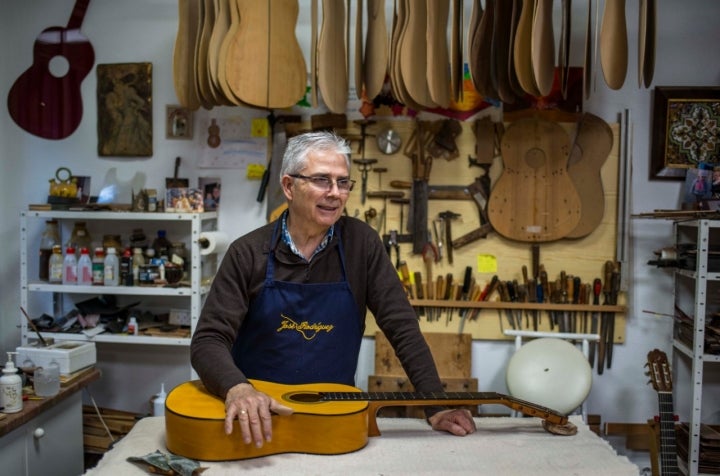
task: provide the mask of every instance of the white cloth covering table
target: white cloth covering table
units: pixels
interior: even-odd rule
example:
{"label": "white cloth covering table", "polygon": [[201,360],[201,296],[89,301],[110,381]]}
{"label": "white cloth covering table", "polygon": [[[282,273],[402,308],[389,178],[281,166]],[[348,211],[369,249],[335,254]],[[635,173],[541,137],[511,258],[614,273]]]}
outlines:
{"label": "white cloth covering table", "polygon": [[[535,418],[488,417],[476,418],[478,432],[465,437],[458,437],[431,430],[424,420],[414,419],[380,418],[378,422],[382,435],[370,438],[366,447],[353,453],[338,455],[282,454],[253,459],[222,462],[210,462],[201,464],[208,467],[202,476],[231,475],[384,475],[472,475],[625,476],[637,476],[641,471],[625,457],[618,455],[610,444],[592,432],[578,415],[569,418],[579,428],[575,436],[559,436],[548,433],[542,427],[542,420]],[[95,467],[87,471],[86,475],[140,476],[147,473],[135,464],[125,461],[130,456],[139,456],[159,450],[166,453],[164,417],[148,417],[140,420],[130,432],[107,452]]]}

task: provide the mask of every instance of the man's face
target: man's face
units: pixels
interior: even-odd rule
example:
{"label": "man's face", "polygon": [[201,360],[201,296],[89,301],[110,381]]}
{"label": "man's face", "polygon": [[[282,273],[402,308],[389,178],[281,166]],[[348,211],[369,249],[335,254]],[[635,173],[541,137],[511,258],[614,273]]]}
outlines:
{"label": "man's face", "polygon": [[329,152],[317,151],[309,154],[306,167],[299,174],[306,177],[326,177],[332,180],[329,190],[324,190],[309,180],[301,178],[294,178],[287,175],[283,177],[283,189],[288,201],[293,221],[298,220],[302,227],[316,226],[318,230],[325,230],[334,224],[342,215],[349,193],[338,188],[335,180],[349,178],[345,156]]}

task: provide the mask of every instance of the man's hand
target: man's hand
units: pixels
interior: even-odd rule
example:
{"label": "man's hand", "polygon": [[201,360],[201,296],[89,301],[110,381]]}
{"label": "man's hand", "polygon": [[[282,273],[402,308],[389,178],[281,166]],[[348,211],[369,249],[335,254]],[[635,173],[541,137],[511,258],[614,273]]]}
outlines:
{"label": "man's hand", "polygon": [[254,441],[257,448],[262,447],[265,441],[270,442],[272,438],[272,427],[271,412],[281,415],[288,415],[292,413],[292,409],[281,404],[269,396],[256,390],[248,383],[241,383],[231,388],[227,393],[225,400],[226,417],[225,422],[225,434],[230,435],[233,429],[233,422],[237,418],[243,441],[248,444]]}
{"label": "man's hand", "polygon": [[429,422],[434,430],[445,431],[457,436],[465,436],[474,433],[476,430],[475,422],[470,411],[466,409],[451,409],[440,411],[429,418]]}

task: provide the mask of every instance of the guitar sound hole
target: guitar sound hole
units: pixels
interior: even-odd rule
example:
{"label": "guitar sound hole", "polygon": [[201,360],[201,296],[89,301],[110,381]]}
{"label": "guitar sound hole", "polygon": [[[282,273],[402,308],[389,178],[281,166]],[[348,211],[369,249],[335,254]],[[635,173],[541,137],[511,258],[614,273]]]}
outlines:
{"label": "guitar sound hole", "polygon": [[68,74],[70,65],[67,59],[63,56],[57,55],[50,59],[48,66],[48,70],[54,77],[58,78],[62,78]]}
{"label": "guitar sound hole", "polygon": [[537,169],[544,165],[546,160],[545,153],[542,149],[538,148],[532,148],[526,152],[525,157],[525,161],[530,168]]}
{"label": "guitar sound hole", "polygon": [[296,402],[305,403],[313,403],[318,402],[322,400],[322,395],[317,393],[311,393],[305,392],[303,393],[297,393],[291,394],[288,398],[288,400]]}

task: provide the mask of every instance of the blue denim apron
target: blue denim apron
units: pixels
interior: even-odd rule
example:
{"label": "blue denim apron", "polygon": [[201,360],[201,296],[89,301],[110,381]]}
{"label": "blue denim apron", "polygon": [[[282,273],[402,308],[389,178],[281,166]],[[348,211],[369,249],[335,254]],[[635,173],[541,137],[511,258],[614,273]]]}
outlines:
{"label": "blue denim apron", "polygon": [[[235,363],[248,378],[287,384],[322,383],[339,383],[354,385],[354,378],[362,336],[361,321],[347,278],[342,241],[338,232],[338,253],[343,276],[343,281],[331,283],[299,283],[274,280],[275,259],[273,249],[269,252],[264,286],[257,298],[252,301],[232,349]],[[273,233],[272,244],[276,241],[279,228],[277,224]]]}

